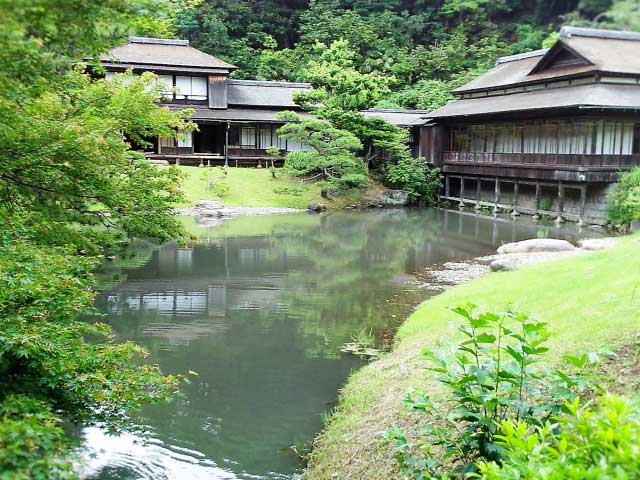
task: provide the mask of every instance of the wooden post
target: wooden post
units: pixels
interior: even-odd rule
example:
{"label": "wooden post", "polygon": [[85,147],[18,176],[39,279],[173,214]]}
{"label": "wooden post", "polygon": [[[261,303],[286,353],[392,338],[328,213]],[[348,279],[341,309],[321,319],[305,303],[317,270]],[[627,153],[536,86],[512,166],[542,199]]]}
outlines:
{"label": "wooden post", "polygon": [[477,180],[476,191],[476,202],[475,209],[480,211],[481,207],[480,203],[481,199],[481,180],[479,176]]}
{"label": "wooden post", "polygon": [[445,176],[445,196],[449,201],[450,193],[450,178],[449,176]]}
{"label": "wooden post", "polygon": [[564,186],[562,182],[559,182],[558,189],[558,197],[557,212],[557,216],[555,222],[558,223],[562,223],[565,221],[563,217],[564,207]]}
{"label": "wooden post", "polygon": [[225,168],[229,168],[229,163],[228,148],[229,138],[230,122],[226,122],[225,137],[224,153],[225,159],[225,165],[224,163]]}
{"label": "wooden post", "polygon": [[539,212],[540,208],[541,194],[541,186],[539,182],[536,182],[535,187],[536,188],[535,193],[535,209],[534,214],[532,218],[534,220],[539,220],[540,218]]}
{"label": "wooden post", "polygon": [[586,224],[584,221],[584,216],[586,204],[587,196],[587,186],[586,184],[580,187],[580,206],[578,226],[581,227],[585,226]]}
{"label": "wooden post", "polygon": [[465,196],[464,187],[464,177],[460,177],[460,190],[459,197],[460,195],[458,207],[464,207],[464,194]]}
{"label": "wooden post", "polygon": [[514,182],[514,190],[513,209],[510,216],[515,217],[520,215],[517,209],[518,207],[519,188],[519,184],[516,180],[516,182]]}
{"label": "wooden post", "polygon": [[499,211],[499,205],[498,207],[500,196],[500,182],[498,178],[498,177],[495,178],[494,197],[494,208],[493,212],[495,216]]}

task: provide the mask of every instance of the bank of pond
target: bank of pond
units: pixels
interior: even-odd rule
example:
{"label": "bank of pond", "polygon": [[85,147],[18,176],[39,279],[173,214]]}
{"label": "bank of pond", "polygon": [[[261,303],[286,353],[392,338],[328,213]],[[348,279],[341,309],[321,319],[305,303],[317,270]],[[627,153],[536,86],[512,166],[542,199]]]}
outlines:
{"label": "bank of pond", "polygon": [[[420,351],[440,338],[451,337],[456,321],[446,307],[469,301],[500,311],[509,303],[551,322],[551,355],[580,349],[587,345],[614,345],[633,335],[637,329],[637,300],[628,292],[640,278],[627,257],[639,246],[629,238],[617,249],[522,269],[518,272],[496,273],[444,292],[427,273],[449,262],[463,263],[494,252],[503,243],[537,237],[562,238],[575,243],[579,238],[602,235],[598,231],[533,223],[529,218],[493,217],[439,209],[400,209],[363,212],[336,212],[320,215],[299,214],[235,219],[207,229],[184,220],[198,240],[186,245],[134,246],[134,257],[109,263],[99,275],[103,290],[96,305],[121,339],[132,339],[152,352],[150,360],[168,373],[183,373],[193,369],[198,375],[174,404],[144,409],[138,421],[150,433],[148,442],[134,435],[110,438],[98,428],[84,428],[79,471],[83,479],[133,478],[275,479],[300,477],[314,438],[322,430],[330,412],[335,411],[318,440],[307,476],[318,478],[399,478],[393,450],[382,438],[386,428],[420,424],[402,405],[408,387],[429,387]],[[345,352],[343,346],[365,339],[385,351],[393,343],[393,350],[374,363]]]}

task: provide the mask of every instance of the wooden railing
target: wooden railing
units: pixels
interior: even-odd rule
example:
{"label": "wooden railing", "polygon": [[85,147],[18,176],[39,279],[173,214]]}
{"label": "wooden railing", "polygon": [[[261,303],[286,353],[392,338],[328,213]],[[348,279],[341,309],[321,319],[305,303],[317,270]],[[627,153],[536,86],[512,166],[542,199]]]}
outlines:
{"label": "wooden railing", "polygon": [[461,152],[444,152],[444,163],[464,163],[517,166],[560,167],[608,168],[615,169],[629,169],[640,165],[640,155],[613,155],[547,154],[513,153],[483,153]]}

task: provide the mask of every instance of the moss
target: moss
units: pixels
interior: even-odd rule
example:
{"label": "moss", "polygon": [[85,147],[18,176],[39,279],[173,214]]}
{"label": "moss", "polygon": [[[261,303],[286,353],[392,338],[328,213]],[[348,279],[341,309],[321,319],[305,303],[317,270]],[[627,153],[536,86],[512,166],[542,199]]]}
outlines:
{"label": "moss", "polygon": [[422,304],[399,330],[394,349],[391,353],[354,374],[342,391],[339,405],[325,430],[318,438],[307,475],[307,479],[383,479],[398,478],[391,450],[382,442],[382,432],[395,424],[415,433],[420,427],[421,417],[407,412],[401,403],[408,387],[424,388],[436,395],[439,388],[427,375],[419,355],[422,349],[440,339],[450,339],[456,330],[456,319],[447,307],[471,301],[488,310],[502,310],[509,304],[519,310],[528,312],[549,323],[552,333],[548,361],[553,362],[563,354],[597,350],[603,346],[616,347],[627,344],[640,329],[640,234],[622,239],[618,248],[527,267],[515,272],[495,273],[448,291]]}

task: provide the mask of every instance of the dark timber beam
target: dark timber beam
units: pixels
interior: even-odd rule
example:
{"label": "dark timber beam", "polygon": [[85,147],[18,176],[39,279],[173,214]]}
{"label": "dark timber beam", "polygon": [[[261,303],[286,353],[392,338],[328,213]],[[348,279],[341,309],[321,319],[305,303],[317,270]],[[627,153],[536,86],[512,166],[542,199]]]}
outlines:
{"label": "dark timber beam", "polygon": [[230,122],[226,122],[225,137],[224,153],[225,157],[225,167],[229,167],[229,159],[228,150],[229,138]]}

